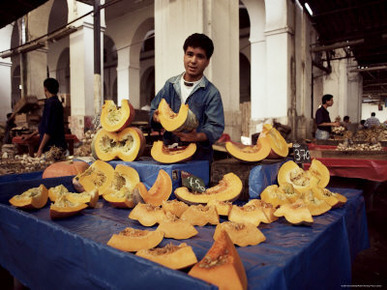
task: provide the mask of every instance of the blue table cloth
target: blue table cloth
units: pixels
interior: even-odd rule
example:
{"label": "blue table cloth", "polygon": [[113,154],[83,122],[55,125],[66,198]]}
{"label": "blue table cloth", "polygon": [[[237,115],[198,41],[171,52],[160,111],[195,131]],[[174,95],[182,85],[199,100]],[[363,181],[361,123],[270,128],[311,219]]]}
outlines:
{"label": "blue table cloth", "polygon": [[[115,209],[101,199],[96,209],[84,209],[81,214],[67,219],[51,221],[49,217],[49,204],[40,210],[24,211],[10,206],[8,200],[12,196],[43,183],[48,187],[63,184],[72,191],[71,177],[41,180],[23,181],[12,184],[0,184],[0,265],[5,268],[25,285],[33,289],[199,289],[217,288],[187,275],[185,271],[172,270],[128,253],[121,252],[106,245],[111,235],[129,226],[144,229],[138,222],[128,219],[129,209]],[[270,224],[258,226],[266,237],[266,242],[256,246],[236,247],[247,273],[249,289],[341,289],[341,285],[351,284],[351,262],[359,251],[369,247],[364,201],[361,191],[350,189],[334,189],[346,196],[348,200],[344,207],[332,210],[325,214],[314,218],[313,226],[292,226],[282,218]],[[191,239],[179,241],[165,238],[161,244],[185,242],[191,245],[198,259],[202,259],[213,243],[214,226],[197,227],[199,234]]]}

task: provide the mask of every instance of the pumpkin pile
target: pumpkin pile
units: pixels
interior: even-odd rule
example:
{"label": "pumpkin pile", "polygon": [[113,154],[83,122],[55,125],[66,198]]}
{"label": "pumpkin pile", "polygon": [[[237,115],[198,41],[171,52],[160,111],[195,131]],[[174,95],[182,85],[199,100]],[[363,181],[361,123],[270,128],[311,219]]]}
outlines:
{"label": "pumpkin pile", "polygon": [[112,100],[106,100],[102,108],[101,117],[100,121],[102,128],[98,130],[93,139],[91,146],[92,154],[95,159],[99,159],[105,161],[109,161],[118,158],[124,161],[133,161],[139,158],[142,154],[145,148],[146,141],[142,131],[135,127],[128,127],[134,119],[135,113],[134,109],[128,100],[124,99],[119,109]]}
{"label": "pumpkin pile", "polygon": [[245,145],[229,141],[226,142],[226,149],[229,154],[235,158],[242,161],[249,162],[257,162],[266,159],[285,158],[289,153],[289,145],[277,129],[275,129],[272,125],[268,124],[264,124],[263,129],[255,145]]}

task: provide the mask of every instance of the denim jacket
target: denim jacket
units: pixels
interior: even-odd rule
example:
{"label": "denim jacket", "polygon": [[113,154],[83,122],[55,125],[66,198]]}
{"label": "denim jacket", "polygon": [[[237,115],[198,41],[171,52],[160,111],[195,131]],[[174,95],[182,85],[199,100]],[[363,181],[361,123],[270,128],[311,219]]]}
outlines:
{"label": "denim jacket", "polygon": [[[224,115],[223,106],[220,93],[216,87],[204,76],[199,83],[194,89],[189,96],[186,101],[191,111],[195,114],[199,124],[197,128],[197,132],[204,132],[209,140],[202,142],[197,142],[198,149],[193,158],[196,159],[208,159],[211,163],[213,153],[212,146],[222,134],[225,126],[224,123]],[[153,122],[153,114],[163,97],[165,99],[173,111],[177,113],[179,111],[181,104],[181,97],[180,80],[183,74],[171,78],[165,83],[164,87],[160,90],[151,103],[150,118],[151,127],[156,129],[160,128],[160,124]],[[178,137],[169,132],[165,132],[164,137],[164,144],[172,144],[179,141]]]}

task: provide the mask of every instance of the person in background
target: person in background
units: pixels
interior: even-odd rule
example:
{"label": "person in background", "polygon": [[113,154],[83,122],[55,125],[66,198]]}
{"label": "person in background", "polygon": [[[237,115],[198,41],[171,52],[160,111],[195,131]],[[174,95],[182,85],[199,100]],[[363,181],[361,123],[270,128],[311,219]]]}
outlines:
{"label": "person in background", "polygon": [[331,120],[327,108],[333,105],[334,101],[333,100],[333,96],[329,94],[327,94],[322,96],[322,104],[316,112],[316,122],[317,128],[315,136],[317,140],[328,140],[331,132],[331,127],[334,126],[340,126],[340,122],[331,122]]}
{"label": "person in background", "polygon": [[351,126],[350,117],[348,116],[344,116],[343,121],[342,123],[341,121],[341,126],[345,127],[347,129],[345,130],[350,130],[350,124]]}
{"label": "person in background", "polygon": [[12,134],[11,130],[16,127],[16,125],[14,121],[14,118],[12,117],[12,113],[8,113],[7,115],[7,119],[5,128],[5,132],[3,140],[3,144],[11,144],[12,142]]}
{"label": "person in background", "polygon": [[379,119],[374,116],[376,116],[375,112],[372,112],[371,115],[371,117],[366,120],[364,126],[367,128],[376,127],[380,125],[380,123]]}
{"label": "person in background", "polygon": [[178,112],[180,108],[181,104],[188,104],[191,111],[195,114],[199,124],[198,127],[190,132],[165,132],[163,136],[164,145],[171,145],[175,143],[182,145],[186,145],[191,142],[195,142],[198,147],[192,159],[201,160],[208,160],[211,164],[213,157],[213,150],[212,146],[221,136],[224,130],[224,114],[222,101],[220,93],[216,87],[203,75],[204,71],[209,64],[214,48],[212,40],[207,35],[195,33],[189,36],[185,41],[183,46],[184,52],[184,58],[183,58],[185,70],[184,72],[167,80],[164,86],[157,94],[151,103],[150,118],[151,127],[156,130],[161,128],[159,121],[159,115],[158,108],[160,101],[164,98],[174,112]]}
{"label": "person in background", "polygon": [[359,130],[365,129],[365,126],[364,125],[366,121],[365,120],[361,120],[358,127]]}
{"label": "person in background", "polygon": [[48,78],[43,82],[44,92],[46,98],[44,106],[42,118],[37,131],[36,131],[23,139],[26,140],[39,133],[40,137],[38,150],[35,156],[39,157],[45,152],[50,150],[50,148],[54,146],[60,149],[65,152],[67,148],[67,144],[65,138],[64,113],[63,106],[57,95],[59,88],[59,84],[57,80],[53,78]]}

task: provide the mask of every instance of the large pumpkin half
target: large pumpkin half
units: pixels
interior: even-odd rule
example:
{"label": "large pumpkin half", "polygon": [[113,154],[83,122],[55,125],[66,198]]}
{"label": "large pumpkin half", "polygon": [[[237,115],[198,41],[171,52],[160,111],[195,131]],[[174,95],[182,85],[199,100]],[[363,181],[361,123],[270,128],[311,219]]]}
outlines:
{"label": "large pumpkin half", "polygon": [[94,137],[91,147],[93,155],[96,159],[99,159],[105,161],[109,161],[118,158],[124,161],[133,161],[139,158],[142,154],[146,143],[145,138],[141,130],[135,127],[129,127],[117,133],[109,132],[103,129],[98,130],[98,131]]}
{"label": "large pumpkin half", "polygon": [[330,178],[330,173],[328,168],[320,161],[316,159],[313,159],[309,168],[308,171],[318,179],[319,179],[318,186],[322,188],[324,188],[329,184]]}
{"label": "large pumpkin half", "polygon": [[280,158],[285,157],[289,154],[289,149],[288,145],[286,141],[277,129],[275,129],[272,125],[268,124],[264,124],[263,127],[262,133],[260,134],[260,138],[263,137],[267,137],[271,148],[271,151],[268,157],[269,158]]}
{"label": "large pumpkin half", "polygon": [[176,131],[180,131],[185,130],[190,131],[198,127],[198,122],[196,117],[194,113],[189,109],[188,104],[182,104],[180,108],[178,113],[176,113],[171,109],[169,105],[163,97],[160,102],[158,107],[159,115],[160,122],[164,129],[171,132]]}
{"label": "large pumpkin half", "polygon": [[271,147],[268,138],[259,138],[257,144],[253,145],[247,145],[237,144],[231,141],[227,142],[225,146],[228,153],[238,160],[249,162],[256,162],[260,161],[264,159],[268,156],[271,151]]}
{"label": "large pumpkin half", "polygon": [[307,171],[305,171],[301,168],[293,161],[288,161],[282,165],[279,169],[277,179],[280,186],[283,186],[287,184],[291,184],[296,192],[302,193],[311,190],[315,186],[316,186],[319,181],[318,179]]}
{"label": "large pumpkin half", "polygon": [[151,155],[154,160],[161,163],[168,164],[176,163],[185,161],[189,159],[193,156],[196,151],[197,147],[195,143],[191,143],[187,146],[181,146],[173,148],[164,145],[163,141],[154,141],[151,151]]}
{"label": "large pumpkin half", "polygon": [[209,188],[202,193],[193,193],[189,191],[187,187],[180,187],[176,188],[174,192],[177,198],[189,204],[206,204],[211,200],[228,201],[232,201],[238,198],[242,190],[243,186],[242,182],[238,176],[233,173],[229,173],[224,175],[217,185]]}
{"label": "large pumpkin half", "polygon": [[116,132],[121,130],[128,126],[133,120],[135,116],[135,111],[129,100],[125,99],[121,101],[121,107],[117,108],[116,104],[111,100],[105,100],[103,107],[102,105],[102,110],[100,120],[102,126],[106,131],[111,132]]}
{"label": "large pumpkin half", "polygon": [[87,170],[80,174],[76,175],[73,179],[73,184],[75,188],[79,193],[85,191],[90,192],[95,189],[98,189],[100,196],[110,186],[113,179],[114,173],[114,168],[108,163],[100,160],[96,160]]}

